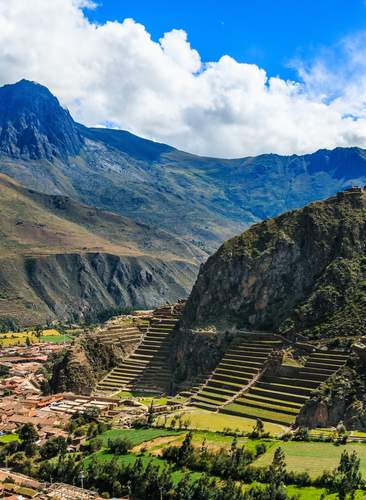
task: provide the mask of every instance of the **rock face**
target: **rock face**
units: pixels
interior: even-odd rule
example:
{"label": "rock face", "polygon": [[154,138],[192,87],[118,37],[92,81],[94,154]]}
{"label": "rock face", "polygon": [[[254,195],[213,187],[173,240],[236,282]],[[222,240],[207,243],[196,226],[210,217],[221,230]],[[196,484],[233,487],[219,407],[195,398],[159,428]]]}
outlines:
{"label": "rock face", "polygon": [[65,159],[70,155],[76,155],[81,149],[83,142],[82,138],[68,111],[62,108],[56,98],[45,87],[26,80],[22,80],[16,84],[3,86],[0,90],[0,150],[14,157],[25,158],[37,160],[44,159],[50,160],[55,157]]}
{"label": "rock face", "polygon": [[19,326],[42,323],[52,319],[81,318],[105,311],[132,307],[149,308],[171,302],[188,295],[196,275],[201,255],[182,241],[164,232],[134,222],[121,216],[82,205],[66,197],[46,195],[25,189],[0,173],[0,326],[15,323]]}
{"label": "rock face", "polygon": [[[92,314],[97,316],[99,312],[117,309],[132,308],[149,308],[175,301],[188,293],[190,284],[193,280],[196,270],[196,266],[183,262],[169,262],[147,257],[130,257],[99,253],[67,253],[63,254],[24,258],[16,261],[0,261],[0,282],[3,288],[0,294],[0,321],[13,322],[19,326],[40,323],[55,319],[82,319]],[[16,272],[16,281],[12,278]]]}
{"label": "rock face", "polygon": [[69,391],[79,394],[89,395],[102,375],[117,364],[119,357],[113,346],[104,345],[91,335],[88,335],[80,339],[77,339],[73,348],[61,352],[52,363],[50,377],[48,381],[50,391],[54,393]]}
{"label": "rock face", "polygon": [[226,242],[202,267],[185,309],[184,324],[187,329],[201,325],[230,326],[281,332],[286,335],[301,334],[313,337],[338,334],[349,335],[366,333],[366,260],[364,256],[366,248],[366,192],[357,188],[340,193],[324,202],[311,204],[303,209],[290,212],[251,227],[248,231]]}
{"label": "rock face", "polygon": [[366,429],[366,407],[364,399],[365,389],[365,376],[364,367],[357,362],[353,362],[353,368],[345,367],[321,385],[312,398],[308,400],[302,408],[297,418],[297,424],[303,426],[311,428],[320,427],[329,427],[336,426],[342,421],[345,425],[347,429]]}

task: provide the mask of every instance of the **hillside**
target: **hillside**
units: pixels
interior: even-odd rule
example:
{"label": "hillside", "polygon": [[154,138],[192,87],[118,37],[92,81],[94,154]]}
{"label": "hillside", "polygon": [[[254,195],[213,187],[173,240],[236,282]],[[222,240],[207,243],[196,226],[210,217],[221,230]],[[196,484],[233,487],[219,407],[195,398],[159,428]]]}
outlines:
{"label": "hillside", "polygon": [[242,327],[257,330],[276,331],[288,336],[302,334],[309,338],[340,335],[363,335],[366,331],[366,262],[365,258],[366,242],[366,191],[355,187],[323,202],[314,203],[302,209],[290,212],[255,225],[240,235],[224,243],[221,247],[202,267],[186,307],[184,322],[187,328],[203,325],[213,325],[219,328]]}
{"label": "hillside", "polygon": [[6,111],[0,114],[0,171],[16,179],[26,186],[45,193],[66,195],[82,203],[103,208],[126,216],[139,222],[159,227],[184,239],[188,244],[203,249],[207,255],[215,251],[223,241],[244,230],[251,224],[295,208],[299,208],[312,201],[323,199],[355,183],[366,184],[366,151],[356,148],[337,149],[301,156],[262,155],[257,157],[228,160],[200,157],[179,151],[169,146],[142,139],[124,131],[85,127],[74,122],[68,112],[59,105],[57,99],[44,87],[24,80],[15,84],[0,88],[0,102]]}
{"label": "hillside", "polygon": [[1,321],[12,320],[19,324],[42,322],[56,317],[69,318],[100,310],[121,307],[157,305],[187,295],[193,282],[199,264],[203,256],[202,252],[163,231],[155,230],[146,225],[136,223],[124,217],[80,204],[64,196],[46,195],[24,188],[8,177],[0,174],[0,284],[0,317]]}

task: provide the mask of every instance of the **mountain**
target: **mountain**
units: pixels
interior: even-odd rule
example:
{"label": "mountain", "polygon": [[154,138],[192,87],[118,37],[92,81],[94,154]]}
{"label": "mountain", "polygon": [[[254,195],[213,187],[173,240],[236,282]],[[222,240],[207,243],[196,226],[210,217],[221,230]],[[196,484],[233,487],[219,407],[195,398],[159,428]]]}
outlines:
{"label": "mountain", "polygon": [[[0,167],[2,191],[22,193],[24,205],[15,204],[12,218],[0,220],[0,233],[6,235],[0,247],[3,257],[0,317],[7,317],[10,304],[21,304],[14,309],[21,317],[35,320],[73,314],[79,315],[93,308],[100,310],[125,304],[152,306],[187,294],[192,286],[200,264],[227,239],[260,221],[288,210],[301,207],[312,201],[325,198],[351,185],[366,183],[366,151],[356,148],[338,148],[332,151],[322,150],[310,155],[296,156],[264,155],[233,160],[200,157],[183,152],[166,145],[143,139],[125,131],[86,127],[75,122],[48,89],[34,82],[24,80],[0,88]],[[122,262],[128,264],[127,272],[117,271],[125,280],[114,285],[114,276]],[[140,271],[153,277],[155,288],[145,282],[140,287]],[[84,275],[75,279],[77,269],[87,269],[88,278],[84,287]],[[51,290],[54,274],[61,288],[55,292]],[[4,196],[1,206],[4,214],[11,204]],[[116,287],[119,291],[112,297],[104,289]],[[101,277],[94,274],[95,269],[108,269]],[[38,283],[38,276],[48,277],[49,282]],[[27,224],[17,224],[24,219],[24,214],[30,215]],[[67,209],[57,209],[56,204],[66,205]],[[99,214],[90,219],[89,213]],[[17,182],[10,188],[12,178]],[[92,289],[104,291],[93,294]],[[74,290],[69,297],[69,286]]]}
{"label": "mountain", "polygon": [[57,318],[74,318],[109,309],[133,306],[142,307],[158,305],[187,295],[193,283],[202,255],[200,251],[195,252],[182,241],[161,230],[156,230],[121,216],[81,204],[64,196],[48,195],[24,188],[13,180],[0,174],[0,319],[3,324],[14,322],[20,325],[40,323]]}
{"label": "mountain", "polygon": [[282,215],[254,225],[248,230],[224,243],[221,247],[202,267],[187,304],[184,321],[186,328],[212,325],[220,330],[240,328],[280,332],[285,335],[292,336],[300,334],[312,339],[329,336],[365,335],[366,331],[366,190],[353,188],[328,199]]}
{"label": "mountain", "polygon": [[179,151],[169,146],[142,139],[124,131],[85,127],[74,122],[68,112],[61,107],[55,98],[45,87],[25,80],[0,88],[0,127],[1,131],[0,150],[0,171],[30,188],[50,194],[66,195],[84,204],[95,206],[127,216],[139,222],[158,227],[179,236],[192,248],[205,250],[206,257],[217,249],[223,241],[242,231],[252,224],[291,209],[299,208],[312,201],[323,199],[355,183],[366,184],[366,151],[356,148],[338,148],[332,151],[323,150],[309,155],[280,156],[271,154],[233,160],[200,157]]}
{"label": "mountain", "polygon": [[15,85],[5,85],[0,92],[0,151],[13,157],[20,157],[38,160],[44,159],[51,160],[55,157],[65,159],[69,156],[78,154],[82,146],[82,138],[75,124],[68,111],[62,108],[57,100],[46,87],[24,80],[22,80]]}

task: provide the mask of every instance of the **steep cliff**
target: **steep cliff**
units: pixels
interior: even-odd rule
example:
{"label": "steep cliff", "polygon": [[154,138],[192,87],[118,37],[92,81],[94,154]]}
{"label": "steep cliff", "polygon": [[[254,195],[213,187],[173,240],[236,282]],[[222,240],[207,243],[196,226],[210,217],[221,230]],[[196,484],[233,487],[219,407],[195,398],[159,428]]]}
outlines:
{"label": "steep cliff", "polygon": [[80,204],[64,196],[50,196],[25,189],[7,177],[0,174],[0,323],[15,323],[19,326],[40,323],[54,319],[81,318],[90,313],[109,309],[131,307],[152,307],[186,296],[190,290],[203,254],[200,250],[165,232],[132,221],[124,217]]}
{"label": "steep cliff", "polygon": [[318,427],[328,427],[336,426],[341,420],[348,429],[366,430],[366,405],[365,398],[366,388],[365,365],[356,360],[350,359],[350,366],[345,367],[323,383],[320,387],[305,404],[302,408],[297,418],[297,424],[303,426],[311,428]]}
{"label": "steep cliff", "polygon": [[186,307],[183,323],[186,329],[199,326],[213,325],[217,328],[242,327],[280,332],[290,336],[298,332],[309,337],[363,334],[366,330],[365,314],[366,310],[366,191],[357,188],[341,193],[323,202],[314,203],[300,210],[293,211],[253,226],[242,234],[226,242],[202,267]]}
{"label": "steep cliff", "polygon": [[54,393],[68,391],[74,392],[77,394],[90,394],[97,382],[104,373],[116,365],[120,354],[113,345],[106,345],[98,341],[97,337],[91,335],[87,335],[75,340],[73,348],[61,351],[49,364],[49,368],[50,372],[46,386],[48,391]]}

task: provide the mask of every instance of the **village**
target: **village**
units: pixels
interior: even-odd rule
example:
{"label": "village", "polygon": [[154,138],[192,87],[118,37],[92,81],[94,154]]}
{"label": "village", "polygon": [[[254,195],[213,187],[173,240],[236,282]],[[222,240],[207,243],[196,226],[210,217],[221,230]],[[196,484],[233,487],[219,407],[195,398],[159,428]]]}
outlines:
{"label": "village", "polygon": [[[75,430],[75,423],[79,417],[90,415],[90,422],[97,423],[104,429],[116,428],[124,429],[129,428],[139,421],[144,421],[150,409],[146,401],[140,402],[138,398],[116,396],[112,397],[104,395],[84,395],[67,392],[46,395],[44,389],[45,376],[44,367],[51,358],[65,349],[70,349],[72,345],[71,341],[62,343],[48,342],[26,342],[21,346],[16,339],[11,345],[0,347],[0,449],[11,442],[11,436],[16,437],[15,444],[22,429],[32,427],[36,433],[36,445],[40,448],[47,446],[48,441],[55,442],[60,439],[67,444],[66,453],[76,453],[85,446],[90,438],[87,426],[80,426]],[[84,489],[81,478],[78,485],[44,482],[32,478],[14,471],[13,463],[0,469],[0,498],[14,499],[27,498],[94,499],[99,498],[95,492]],[[154,406],[154,414],[166,414],[182,407],[179,403],[173,401],[168,404]]]}

